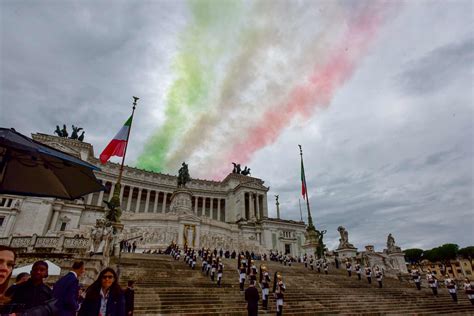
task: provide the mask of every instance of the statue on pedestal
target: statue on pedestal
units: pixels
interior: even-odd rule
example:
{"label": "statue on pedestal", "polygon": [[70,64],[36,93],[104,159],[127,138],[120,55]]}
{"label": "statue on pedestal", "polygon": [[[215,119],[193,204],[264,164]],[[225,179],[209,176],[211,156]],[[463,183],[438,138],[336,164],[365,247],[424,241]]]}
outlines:
{"label": "statue on pedestal", "polygon": [[339,244],[338,249],[350,248],[354,248],[354,246],[350,243],[349,242],[348,237],[348,233],[346,229],[342,226],[339,226],[338,229],[337,229],[340,234],[341,238],[339,239],[340,243]]}
{"label": "statue on pedestal", "polygon": [[188,166],[184,161],[182,164],[182,166],[179,170],[178,175],[178,187],[185,187],[185,184],[190,181],[190,177],[189,173]]}
{"label": "statue on pedestal", "polygon": [[401,252],[401,248],[395,245],[395,241],[394,238],[391,233],[390,233],[387,238],[387,252],[392,253],[397,252]]}

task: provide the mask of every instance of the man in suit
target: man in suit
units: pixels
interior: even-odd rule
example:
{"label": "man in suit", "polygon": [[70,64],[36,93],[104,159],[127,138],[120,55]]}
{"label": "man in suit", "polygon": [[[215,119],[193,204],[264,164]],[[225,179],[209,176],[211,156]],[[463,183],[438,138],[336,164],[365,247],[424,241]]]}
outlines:
{"label": "man in suit", "polygon": [[73,263],[72,270],[60,279],[54,284],[53,291],[53,297],[57,299],[58,316],[75,316],[77,311],[79,308],[79,302],[78,304],[80,286],[79,285],[79,278],[84,274],[85,270],[85,266],[83,261],[78,261]]}
{"label": "man in suit", "polygon": [[258,308],[259,296],[258,291],[255,287],[255,281],[251,279],[249,286],[245,291],[245,299],[247,302],[247,306],[248,316],[257,316],[258,314]]}
{"label": "man in suit", "polygon": [[133,316],[134,306],[134,282],[133,280],[129,280],[128,283],[128,285],[124,292],[125,299],[125,303],[126,315],[129,316]]}

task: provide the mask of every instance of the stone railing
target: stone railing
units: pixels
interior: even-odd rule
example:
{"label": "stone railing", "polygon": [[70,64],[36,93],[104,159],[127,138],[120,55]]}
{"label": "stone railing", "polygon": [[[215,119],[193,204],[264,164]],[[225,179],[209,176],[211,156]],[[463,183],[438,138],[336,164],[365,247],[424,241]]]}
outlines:
{"label": "stone railing", "polygon": [[0,238],[0,245],[9,246],[15,249],[19,252],[27,252],[31,253],[38,252],[65,253],[86,253],[90,248],[91,243],[90,239],[81,237],[64,237],[66,236],[51,237],[32,235],[34,236],[13,236]]}

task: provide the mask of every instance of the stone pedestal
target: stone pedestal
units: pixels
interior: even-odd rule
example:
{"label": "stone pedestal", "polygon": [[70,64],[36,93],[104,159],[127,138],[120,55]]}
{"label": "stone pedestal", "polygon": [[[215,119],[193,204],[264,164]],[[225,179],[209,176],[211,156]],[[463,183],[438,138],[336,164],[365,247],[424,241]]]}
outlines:
{"label": "stone pedestal", "polygon": [[335,251],[338,255],[339,259],[343,260],[347,258],[355,258],[357,253],[357,248],[339,248],[341,249],[336,249]]}
{"label": "stone pedestal", "polygon": [[405,261],[404,253],[400,251],[401,252],[388,253],[388,256],[392,264],[394,269],[398,270],[402,273],[408,273],[408,272]]}
{"label": "stone pedestal", "polygon": [[192,210],[192,195],[191,191],[190,191],[185,188],[179,188],[175,191],[174,191],[171,197],[170,211],[171,213],[180,214],[189,214],[193,213]]}
{"label": "stone pedestal", "polygon": [[304,245],[302,245],[302,247],[308,255],[312,255],[316,257],[317,257],[317,252],[320,246],[320,245],[318,237],[318,232],[313,228],[308,228],[305,235],[306,239],[306,241]]}

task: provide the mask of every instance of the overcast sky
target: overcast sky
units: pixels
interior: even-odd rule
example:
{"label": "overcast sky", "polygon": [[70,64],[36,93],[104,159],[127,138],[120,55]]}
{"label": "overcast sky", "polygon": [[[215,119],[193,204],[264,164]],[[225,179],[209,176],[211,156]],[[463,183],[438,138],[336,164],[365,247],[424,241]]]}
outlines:
{"label": "overcast sky", "polygon": [[[267,1],[248,2],[230,1],[0,1],[0,127],[12,127],[27,135],[38,132],[52,134],[57,124],[78,125],[86,130],[85,140],[93,144],[96,157],[130,116],[132,95],[140,96],[126,162],[175,175],[182,160],[189,162],[191,177],[219,179],[235,160],[251,167],[253,176],[263,179],[270,188],[268,195],[270,216],[276,216],[273,195],[280,194],[281,218],[299,220],[299,198],[306,221],[306,209],[301,197],[299,143],[303,146],[307,182],[313,219],[317,228],[328,230],[325,241],[332,250],[338,245],[338,225],[347,227],[350,242],[360,248],[373,243],[379,251],[385,246],[387,235],[392,233],[401,248],[430,248],[453,241],[462,247],[474,244],[473,68],[474,48],[473,2],[468,0],[387,2]],[[291,97],[309,88],[304,102],[298,98],[295,112]],[[191,65],[198,74],[199,89],[185,83],[192,81]],[[160,150],[164,153],[161,166],[153,159]],[[335,77],[324,77],[330,65]],[[156,138],[169,141],[165,147],[156,142]],[[325,91],[318,90],[322,79]],[[174,102],[185,98],[185,105]],[[183,62],[190,55],[193,62]]]}

